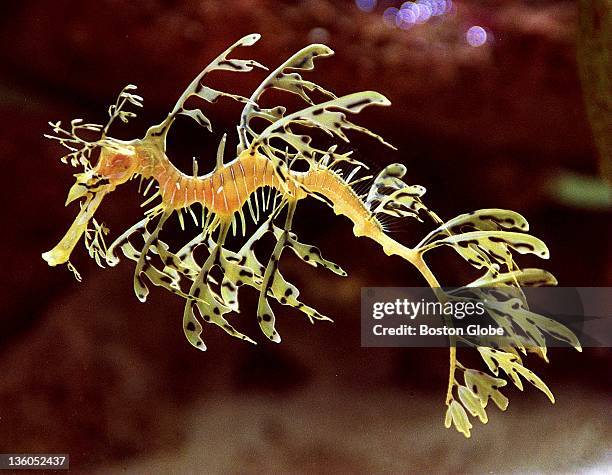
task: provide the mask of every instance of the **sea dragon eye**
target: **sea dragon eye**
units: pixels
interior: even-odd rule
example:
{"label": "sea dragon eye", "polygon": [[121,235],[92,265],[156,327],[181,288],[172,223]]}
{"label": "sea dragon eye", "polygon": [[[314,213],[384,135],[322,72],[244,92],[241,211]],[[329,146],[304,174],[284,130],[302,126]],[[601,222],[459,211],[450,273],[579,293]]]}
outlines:
{"label": "sea dragon eye", "polygon": [[[502,314],[526,333],[519,339],[507,338],[502,350],[473,344],[496,377],[464,367],[457,359],[456,337],[450,337],[450,371],[445,400],[447,428],[452,424],[468,438],[470,434],[469,414],[487,423],[486,406],[490,398],[504,411],[508,401],[499,389],[507,383],[497,372],[500,368],[522,389],[520,375],[554,400],[551,392],[541,379],[524,367],[516,349],[535,351],[546,360],[543,332],[581,349],[577,337],[561,324],[530,312],[521,292],[508,299],[504,295],[523,286],[557,283],[552,274],[540,269],[519,269],[513,253],[549,258],[545,243],[528,233],[528,222],[517,212],[500,209],[481,209],[443,221],[423,203],[424,187],[405,183],[406,166],[391,164],[374,177],[354,178],[366,166],[351,157],[351,151],[339,152],[340,143],[350,143],[346,130],[364,133],[393,148],[378,135],[346,118],[370,106],[390,106],[389,99],[374,91],[357,92],[339,97],[313,82],[303,79],[300,72],[314,69],[314,60],[334,53],[326,45],[314,44],[303,48],[270,72],[249,98],[211,88],[202,83],[205,76],[214,71],[246,72],[263,67],[255,61],[229,58],[235,48],[253,45],[260,37],[254,33],[237,41],[197,75],[162,122],[149,128],[144,138],[125,142],[108,137],[109,126],[117,116],[124,121],[135,114],[122,109],[125,104],[140,106],[142,99],[133,94],[134,86],[125,87],[111,111],[107,126],[72,121],[70,131],[63,130],[60,123],[52,123],[55,139],[72,150],[63,160],[86,167],[71,190],[68,202],[84,197],[79,214],[59,245],[42,256],[51,266],[67,263],[77,241],[83,236],[90,254],[101,265],[117,265],[119,252],[135,262],[134,287],[137,298],[144,302],[153,283],[184,299],[183,328],[187,340],[197,349],[207,349],[201,336],[204,324],[212,323],[236,338],[256,343],[231,325],[226,317],[239,309],[239,287],[248,286],[258,290],[257,321],[266,339],[281,342],[270,300],[301,310],[310,321],[330,319],[299,300],[299,290],[281,274],[278,263],[287,248],[312,267],[321,266],[343,277],[347,273],[338,265],[322,257],[317,247],[299,241],[292,229],[298,204],[305,199],[316,198],[353,223],[354,234],[376,241],[387,255],[398,255],[422,274],[441,304],[478,297],[484,286],[500,288],[486,307],[491,316]],[[225,136],[220,142],[213,171],[199,176],[195,161],[192,175],[178,171],[166,153],[166,138],[178,115],[188,116],[209,131],[212,124],[201,109],[185,107],[192,96],[207,104],[225,96],[244,104],[238,126],[238,154],[225,162]],[[107,230],[92,218],[103,197],[134,176],[150,182],[144,189],[145,216],[108,246],[103,242]],[[444,291],[425,260],[427,251],[443,246],[449,247],[483,275],[466,285],[464,295]],[[411,248],[397,241],[386,232],[385,220],[409,218],[429,222],[433,229]],[[159,238],[161,229],[173,213],[184,226],[184,213],[191,217],[200,231],[175,250]],[[273,88],[293,93],[308,103],[304,108],[290,114],[282,105],[266,109],[258,105],[263,94]],[[310,134],[296,130],[320,129],[339,142],[326,149],[316,147]],[[255,251],[255,244],[266,235],[277,241],[264,265]],[[241,228],[244,244],[231,250],[225,241],[231,228],[234,234]],[[354,188],[355,183],[371,180],[368,192],[360,195]],[[258,228],[247,236],[245,208]],[[95,168],[89,164],[90,153],[99,146],[101,153]],[[96,141],[85,141],[79,134],[84,131],[101,133]],[[194,255],[197,248],[208,250],[204,261]],[[316,104],[311,96],[314,91],[326,99]],[[221,272],[221,279],[213,276],[213,269]],[[265,124],[257,131],[254,122]]]}

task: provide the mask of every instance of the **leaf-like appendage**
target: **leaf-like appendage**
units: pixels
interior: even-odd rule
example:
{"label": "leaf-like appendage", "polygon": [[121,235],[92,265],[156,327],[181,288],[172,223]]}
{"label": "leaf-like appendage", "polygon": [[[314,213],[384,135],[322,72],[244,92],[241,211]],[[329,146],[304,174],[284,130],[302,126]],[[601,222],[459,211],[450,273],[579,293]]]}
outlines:
{"label": "leaf-like appendage", "polygon": [[517,335],[511,327],[512,324],[516,324],[523,332],[527,338],[527,349],[534,346],[539,348],[539,353],[547,362],[546,342],[542,331],[557,339],[565,342],[569,344],[579,351],[581,351],[581,346],[579,341],[575,334],[568,328],[562,324],[554,320],[539,314],[529,311],[525,306],[522,299],[513,298],[503,301],[497,301],[494,299],[487,299],[485,303],[485,307],[498,323],[500,323],[513,338],[517,342],[516,346],[525,352],[525,349],[521,341],[517,341]]}
{"label": "leaf-like appendage", "polygon": [[403,164],[395,163],[385,167],[375,178],[366,198],[365,203],[370,210],[374,209],[378,204],[381,198],[389,194],[401,189],[407,185],[401,180],[405,176],[407,169]]}
{"label": "leaf-like appendage", "polygon": [[250,46],[259,40],[260,34],[250,34],[240,39],[218,56],[195,77],[179,98],[173,109],[166,119],[160,124],[151,128],[150,131],[157,132],[161,130],[167,131],[175,116],[179,114],[187,115],[192,118],[200,125],[210,130],[211,128],[209,119],[203,113],[200,109],[185,109],[184,106],[188,99],[193,96],[199,97],[209,102],[214,102],[218,97],[223,96],[229,97],[240,102],[249,102],[245,97],[214,90],[201,84],[203,79],[208,73],[217,70],[244,72],[249,72],[255,67],[266,69],[263,65],[253,60],[229,59],[228,55],[235,49],[242,46]]}
{"label": "leaf-like appendage", "polygon": [[482,423],[487,423],[488,419],[485,409],[481,403],[480,398],[470,389],[464,386],[459,386],[458,391],[458,395],[461,402],[465,408],[469,411],[471,415],[479,418]]}
{"label": "leaf-like appendage", "polygon": [[514,367],[517,372],[521,374],[521,376],[545,394],[553,404],[555,401],[554,396],[548,387],[534,372],[523,366],[515,362]]}
{"label": "leaf-like appendage", "polygon": [[455,425],[456,429],[463,434],[468,439],[471,435],[470,430],[472,427],[466,412],[463,406],[458,402],[458,401],[454,400],[448,406],[445,418],[445,426],[450,429],[451,423]]}
{"label": "leaf-like appendage", "polygon": [[581,345],[575,334],[564,325],[550,318],[531,312],[525,310],[523,313],[525,319],[529,319],[536,326],[554,338],[566,342],[572,346],[578,351],[582,351]]}
{"label": "leaf-like appendage", "polygon": [[152,253],[157,253],[164,266],[163,271],[168,274],[178,276],[183,275],[193,281],[197,276],[200,270],[200,268],[193,259],[183,259],[177,255],[169,251],[169,246],[165,243],[161,241],[158,241],[157,245],[151,247]]}
{"label": "leaf-like appendage", "polygon": [[257,313],[257,319],[260,327],[265,336],[272,341],[278,343],[282,340],[275,328],[275,315],[266,298],[259,298]]}
{"label": "leaf-like appendage", "polygon": [[390,215],[397,218],[406,217],[414,217],[420,221],[419,212],[427,209],[420,199],[425,193],[426,189],[419,185],[408,185],[402,181],[402,177],[406,174],[406,167],[398,163],[394,163],[384,168],[376,177],[369,191],[365,201],[366,207],[373,213],[381,213]]}
{"label": "leaf-like appendage", "polygon": [[269,158],[273,160],[280,153],[283,157],[286,152],[271,145],[271,140],[277,138],[290,145],[303,157],[308,160],[314,159],[316,155],[323,156],[328,152],[310,147],[311,137],[307,135],[296,135],[288,128],[292,124],[297,124],[319,128],[332,136],[336,136],[347,142],[349,141],[342,129],[351,129],[359,131],[376,138],[383,143],[391,147],[384,139],[376,134],[347,120],[345,112],[357,113],[369,105],[382,105],[386,106],[391,103],[382,94],[371,91],[366,91],[348,95],[308,107],[288,115],[278,120],[266,128],[254,141],[252,148],[263,147]]}
{"label": "leaf-like appendage", "polygon": [[184,320],[184,327],[185,333],[190,342],[196,341],[196,347],[201,348],[198,344],[199,333],[196,339],[193,330],[193,325],[186,326],[195,318],[195,307],[197,307],[201,317],[205,322],[213,323],[221,328],[227,333],[237,338],[254,343],[250,338],[237,331],[223,316],[233,310],[223,302],[223,298],[215,293],[210,287],[209,275],[214,266],[218,266],[222,268],[227,262],[221,257],[223,248],[219,245],[214,245],[214,249],[211,249],[210,254],[200,271],[198,277],[191,287],[185,307]]}
{"label": "leaf-like appendage", "polygon": [[184,109],[180,111],[179,110],[178,114],[185,115],[192,118],[197,124],[211,132],[212,132],[212,126],[210,121],[204,114],[200,109]]}
{"label": "leaf-like appendage", "polygon": [[142,107],[143,103],[143,98],[140,96],[129,92],[137,89],[137,86],[128,83],[120,92],[116,101],[115,104],[111,105],[108,109],[109,120],[102,130],[102,139],[106,138],[106,136],[110,127],[116,118],[119,118],[122,122],[127,123],[129,118],[136,117],[135,113],[123,110],[128,103],[136,107]]}
{"label": "leaf-like appendage", "polygon": [[432,231],[419,243],[418,247],[421,247],[436,240],[452,235],[459,234],[471,231],[478,231],[499,230],[504,229],[510,231],[528,231],[529,227],[528,223],[524,217],[518,213],[510,210],[500,209],[482,209],[473,212],[462,214],[442,224],[437,228]]}
{"label": "leaf-like appendage", "polygon": [[427,210],[427,207],[421,202],[420,198],[425,192],[425,188],[419,185],[407,186],[388,195],[381,198],[380,204],[373,209],[372,213],[381,213],[390,215],[398,218],[407,217],[413,217],[420,221],[419,212],[422,210]]}
{"label": "leaf-like appendage", "polygon": [[186,305],[184,310],[183,319],[183,329],[185,336],[190,344],[194,347],[204,352],[207,348],[201,336],[203,329],[202,325],[196,317],[192,305]]}
{"label": "leaf-like appendage", "polygon": [[493,377],[483,372],[470,369],[466,369],[464,372],[464,379],[467,387],[480,398],[480,401],[483,408],[487,406],[489,399],[492,399],[499,409],[504,410],[508,407],[508,399],[497,389],[501,387],[506,386],[507,382],[503,379]]}
{"label": "leaf-like appendage", "polygon": [[526,268],[508,272],[500,273],[492,269],[488,269],[484,275],[465,286],[468,287],[490,287],[502,285],[517,285],[522,287],[527,286],[543,286],[548,285],[553,286],[557,284],[556,278],[549,272],[543,269],[531,268]]}
{"label": "leaf-like appendage", "polygon": [[522,376],[536,387],[546,394],[551,401],[554,402],[554,397],[550,390],[542,380],[534,373],[522,365],[517,355],[499,350],[481,346],[477,348],[483,359],[491,371],[497,376],[500,368],[508,375],[518,389],[523,390],[522,382],[519,376]]}
{"label": "leaf-like appendage", "polygon": [[[287,237],[285,247],[289,248],[301,259],[308,264],[314,267],[318,265],[330,270],[335,273],[342,276],[346,276],[347,274],[340,266],[322,257],[321,252],[316,246],[301,243],[297,241],[297,236],[293,233],[289,233]],[[283,230],[275,226],[274,227],[274,234],[277,239],[282,235]]]}
{"label": "leaf-like appendage", "polygon": [[506,231],[474,231],[461,234],[448,236],[419,248],[420,252],[424,253],[433,248],[444,245],[451,246],[468,262],[476,268],[486,267],[490,269],[494,264],[511,266],[512,260],[511,248],[521,254],[531,253],[545,259],[549,258],[549,252],[545,243],[532,235]]}
{"label": "leaf-like appendage", "polygon": [[217,90],[206,86],[203,86],[194,94],[198,97],[210,103],[214,103],[221,97],[227,97],[232,99],[238,102],[245,103],[250,100],[246,97]]}
{"label": "leaf-like appendage", "polygon": [[271,88],[287,91],[298,95],[309,104],[313,103],[306,91],[312,91],[316,90],[327,96],[335,98],[334,94],[312,82],[304,80],[297,72],[285,73],[286,69],[303,70],[310,70],[314,68],[314,58],[333,55],[333,51],[325,45],[313,44],[304,48],[293,55],[270,73],[251,95],[250,102],[246,104],[241,114],[239,129],[240,133],[241,146],[244,150],[250,145],[246,134],[255,135],[250,126],[251,119],[258,117],[274,122],[283,117],[285,110],[284,106],[267,109],[260,108],[257,103],[264,92]]}
{"label": "leaf-like appendage", "polygon": [[250,268],[243,260],[240,255],[224,249],[221,255],[219,265],[223,272],[223,279],[221,285],[221,295],[225,303],[233,311],[238,311],[238,290],[241,285],[248,285],[257,288],[261,285],[262,275],[258,272],[258,268]]}

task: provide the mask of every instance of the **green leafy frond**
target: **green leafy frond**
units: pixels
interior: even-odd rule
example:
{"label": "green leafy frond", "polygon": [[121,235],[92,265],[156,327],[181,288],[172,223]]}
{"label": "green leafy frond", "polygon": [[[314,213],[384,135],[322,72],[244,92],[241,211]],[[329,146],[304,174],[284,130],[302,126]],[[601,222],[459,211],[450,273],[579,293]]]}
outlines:
{"label": "green leafy frond", "polygon": [[530,253],[546,260],[549,256],[549,251],[543,241],[531,235],[506,231],[472,231],[466,233],[447,236],[422,247],[418,250],[423,253],[440,246],[450,246],[471,265],[477,268],[494,268],[493,264],[504,265],[511,270],[513,262],[511,248],[522,255]]}
{"label": "green leafy frond", "polygon": [[489,287],[505,285],[517,285],[522,287],[549,286],[553,286],[557,284],[556,278],[549,272],[545,270],[536,268],[526,268],[507,272],[499,273],[497,269],[494,267],[487,270],[485,274],[467,285],[466,287]]}
{"label": "green leafy frond", "polygon": [[309,104],[314,104],[307,92],[317,91],[329,97],[336,98],[333,93],[310,81],[304,80],[298,72],[286,72],[286,70],[312,70],[314,66],[314,58],[333,55],[333,51],[325,45],[311,44],[294,54],[269,74],[253,93],[242,111],[239,128],[241,150],[247,149],[250,144],[248,136],[253,137],[257,134],[250,128],[250,121],[254,118],[262,118],[270,122],[275,122],[284,116],[286,109],[281,106],[270,108],[262,108],[257,105],[260,98],[265,91],[272,88],[289,92],[297,95]]}
{"label": "green leafy frond", "polygon": [[445,427],[450,428],[452,423],[460,433],[463,433],[468,439],[471,435],[472,424],[470,422],[464,407],[457,401],[453,400],[448,406],[445,418]]}
{"label": "green leafy frond", "polygon": [[[484,270],[484,274],[464,287],[442,294],[445,300],[463,299],[483,302],[486,313],[495,325],[504,329],[504,337],[480,337],[477,342],[468,337],[459,339],[469,345],[477,348],[487,367],[495,378],[478,371],[464,368],[456,359],[456,339],[451,338],[451,364],[447,400],[446,427],[452,426],[469,438],[471,429],[470,416],[478,418],[483,424],[489,420],[485,410],[488,399],[493,399],[500,409],[505,410],[509,400],[497,390],[507,382],[500,377],[500,370],[518,389],[523,389],[523,379],[528,381],[543,392],[554,403],[552,392],[541,379],[524,365],[521,355],[532,351],[548,362],[546,335],[568,343],[580,351],[580,344],[573,332],[560,323],[530,311],[522,287],[526,286],[553,285],[557,283],[553,275],[542,269],[520,269],[514,260],[512,251],[521,254],[533,254],[542,258],[548,258],[549,254],[547,247],[541,240],[525,233],[529,228],[526,218],[515,212],[501,209],[484,209],[460,215],[446,222],[441,221],[437,228],[428,233],[414,249],[421,257],[428,251],[440,246],[450,246],[463,258],[474,267]],[[464,385],[458,382],[455,373],[458,369],[464,372]],[[393,176],[389,181],[397,186]],[[439,220],[435,214],[429,213],[435,220]],[[479,397],[482,409],[476,403]],[[402,168],[395,171],[401,175]]]}
{"label": "green leafy frond", "polygon": [[[315,246],[298,242],[296,234],[290,232],[286,238],[285,246],[293,251],[301,260],[314,267],[320,265],[325,268],[330,270],[335,273],[342,276],[346,276],[347,274],[340,266],[330,261],[323,258],[319,249]],[[276,238],[280,239],[283,232],[284,231],[276,226],[273,226],[273,232]]]}
{"label": "green leafy frond", "polygon": [[507,381],[503,379],[491,376],[481,371],[470,369],[466,369],[463,374],[466,387],[479,397],[482,408],[487,408],[489,400],[492,400],[500,410],[505,411],[508,405],[508,399],[498,389],[507,385]]}
{"label": "green leafy frond", "polygon": [[406,217],[413,217],[422,222],[422,220],[419,216],[420,211],[428,212],[426,206],[422,203],[421,198],[427,190],[423,187],[418,185],[408,185],[403,182],[402,179],[406,173],[406,167],[398,163],[394,163],[384,168],[376,177],[365,200],[366,207],[374,214],[380,213],[399,218]]}
{"label": "green leafy frond", "polygon": [[487,347],[478,347],[478,351],[489,369],[497,377],[501,368],[519,390],[523,390],[523,386],[521,376],[532,384],[546,394],[549,399],[554,403],[554,397],[551,391],[541,379],[534,373],[523,366],[520,361],[518,356],[512,353],[507,352]]}
{"label": "green leafy frond", "polygon": [[[45,138],[57,141],[70,152],[60,158],[63,163],[69,163],[74,167],[82,165],[86,171],[91,169],[91,160],[94,150],[99,147],[109,148],[121,153],[130,153],[123,142],[106,136],[109,128],[117,117],[126,124],[129,120],[137,115],[133,112],[125,110],[127,104],[142,108],[142,97],[130,92],[136,90],[136,86],[129,84],[121,90],[115,103],[108,108],[109,121],[105,125],[90,123],[84,123],[82,119],[72,119],[69,130],[62,127],[61,121],[49,122],[54,134],[44,134]],[[95,139],[83,138],[82,133],[100,133],[99,138]]]}
{"label": "green leafy frond", "polygon": [[137,86],[129,84],[121,90],[115,103],[108,108],[109,119],[102,131],[102,138],[106,137],[108,131],[114,120],[118,118],[120,120],[124,123],[128,123],[129,119],[136,117],[136,113],[124,109],[129,104],[136,107],[142,107],[143,103],[143,99],[142,97],[131,92],[136,90]]}
{"label": "green leafy frond", "polygon": [[227,97],[248,104],[248,99],[242,96],[216,90],[202,84],[203,77],[213,71],[251,72],[255,67],[264,69],[268,69],[254,60],[247,60],[228,58],[229,54],[236,48],[244,46],[251,46],[260,39],[260,34],[249,34],[240,39],[218,56],[195,77],[179,98],[173,109],[162,123],[150,128],[147,134],[150,137],[164,137],[177,115],[185,115],[192,118],[201,126],[211,131],[212,129],[210,121],[200,108],[186,109],[185,104],[190,97],[198,97],[207,102],[214,102],[220,97]]}
{"label": "green leafy frond", "polygon": [[443,238],[449,235],[459,234],[471,231],[492,231],[496,230],[519,231],[527,232],[530,229],[528,223],[522,215],[511,210],[499,209],[482,209],[473,212],[462,214],[444,223],[426,235],[424,239],[416,247],[422,247],[430,243]]}
{"label": "green leafy frond", "polygon": [[[544,351],[544,357],[546,357],[546,344],[543,332],[558,340],[563,341],[573,346],[576,350],[581,351],[581,346],[575,334],[565,326],[554,320],[531,311],[527,308],[523,299],[519,298],[512,298],[501,301],[494,298],[487,298],[485,302],[485,309],[494,315],[505,318],[510,322],[517,325],[533,346],[542,347]],[[492,295],[489,291],[488,296]]]}
{"label": "green leafy frond", "polygon": [[292,132],[289,126],[296,124],[317,128],[332,136],[338,137],[348,143],[348,137],[344,134],[343,129],[351,129],[359,131],[376,138],[383,143],[391,147],[393,147],[376,134],[347,120],[345,112],[357,113],[369,105],[380,105],[387,106],[391,103],[381,94],[371,91],[365,91],[344,96],[311,106],[283,117],[266,128],[253,142],[252,147],[256,148],[261,147],[269,158],[276,157],[279,153],[282,157],[285,152],[272,145],[271,141],[276,138],[286,143],[298,152],[302,156],[309,160],[324,156],[328,152],[310,146],[312,139],[309,135],[299,135]]}

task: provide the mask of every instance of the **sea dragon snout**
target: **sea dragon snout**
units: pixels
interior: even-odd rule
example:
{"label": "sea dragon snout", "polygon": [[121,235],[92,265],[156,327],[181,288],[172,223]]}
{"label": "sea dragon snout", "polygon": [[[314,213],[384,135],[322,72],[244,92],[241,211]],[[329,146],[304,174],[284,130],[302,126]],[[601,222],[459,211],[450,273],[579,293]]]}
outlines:
{"label": "sea dragon snout", "polygon": [[51,266],[61,265],[67,263],[74,248],[87,229],[90,222],[105,196],[112,191],[119,185],[129,180],[137,170],[138,162],[133,146],[123,146],[119,149],[101,146],[100,154],[97,165],[93,168],[86,169],[83,173],[75,174],[76,180],[70,189],[65,203],[66,207],[71,203],[80,199],[85,199],[80,203],[81,209],[66,233],[57,245],[52,249],[42,254],[43,259]]}
{"label": "sea dragon snout", "polygon": [[[89,222],[98,208],[103,198],[109,191],[98,191],[86,197],[85,201],[81,205],[81,209],[66,233],[59,243],[49,251],[42,254],[43,259],[51,266],[61,265],[67,263],[74,248],[84,233],[87,229]],[[73,191],[79,189],[80,185],[76,184],[71,189],[66,204],[78,198],[81,191]]]}

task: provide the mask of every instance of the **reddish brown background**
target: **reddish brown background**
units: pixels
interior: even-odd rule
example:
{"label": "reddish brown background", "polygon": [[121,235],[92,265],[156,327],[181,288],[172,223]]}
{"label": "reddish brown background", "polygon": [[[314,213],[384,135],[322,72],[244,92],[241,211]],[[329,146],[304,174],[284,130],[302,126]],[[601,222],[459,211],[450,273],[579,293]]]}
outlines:
{"label": "reddish brown background", "polygon": [[[611,284],[609,213],[560,205],[547,189],[552,179],[568,171],[594,176],[599,168],[583,104],[575,57],[578,6],[572,1],[456,1],[456,12],[407,32],[382,25],[383,1],[374,13],[361,12],[349,1],[333,2],[100,0],[83,2],[35,0],[3,3],[0,27],[4,47],[0,52],[0,156],[4,167],[2,192],[4,207],[0,333],[0,452],[68,452],[76,471],[181,472],[346,472],[570,470],[596,463],[610,446],[609,349],[588,349],[583,353],[553,350],[551,366],[529,360],[558,396],[553,408],[531,387],[523,394],[509,388],[510,406],[505,415],[491,409],[489,425],[476,427],[469,442],[442,426],[447,350],[363,349],[359,342],[359,293],[361,286],[422,285],[417,274],[396,258],[387,258],[373,243],[353,237],[348,222],[314,202],[298,210],[296,231],[304,241],[314,243],[350,273],[345,280],[287,258],[282,270],[301,288],[304,298],[336,321],[310,326],[298,312],[276,309],[283,344],[274,345],[259,337],[257,348],[235,341],[214,328],[206,328],[207,353],[192,350],[181,333],[181,301],[155,289],[146,305],[138,304],[131,289],[131,264],[100,271],[79,247],[74,260],[85,280],[79,285],[64,268],[48,268],[40,257],[66,230],[76,210],[62,207],[74,171],[59,163],[60,148],[42,138],[48,120],[83,118],[100,122],[119,89],[129,82],[138,85],[146,107],[129,126],[114,129],[119,139],[139,136],[170,109],[180,91],[209,60],[242,35],[260,31],[263,40],[236,56],[252,57],[271,67],[323,33],[337,56],[320,62],[309,78],[339,93],[375,88],[392,99],[392,108],[366,111],[358,120],[388,138],[400,150],[394,153],[365,138],[354,137],[355,155],[377,170],[396,160],[407,164],[410,181],[428,187],[427,203],[444,218],[484,206],[513,208],[528,216],[534,233],[548,243],[553,258],[545,264],[565,286],[606,286]],[[215,132],[213,138],[185,120],[169,142],[172,155],[184,170],[197,155],[203,169],[210,168],[221,132],[233,132],[240,108],[225,101],[209,109]],[[136,189],[132,184],[108,199],[100,213],[115,235],[138,218]],[[448,285],[464,283],[473,274],[451,252],[434,257],[437,274]],[[226,90],[248,95],[264,73],[211,77]],[[487,26],[495,40],[480,48],[469,48],[462,35],[473,24]],[[257,335],[253,304],[255,295],[246,292],[242,312],[234,321],[251,336]],[[426,231],[411,222],[400,227],[395,237],[410,244]],[[185,237],[176,229],[167,239],[177,243]]]}

